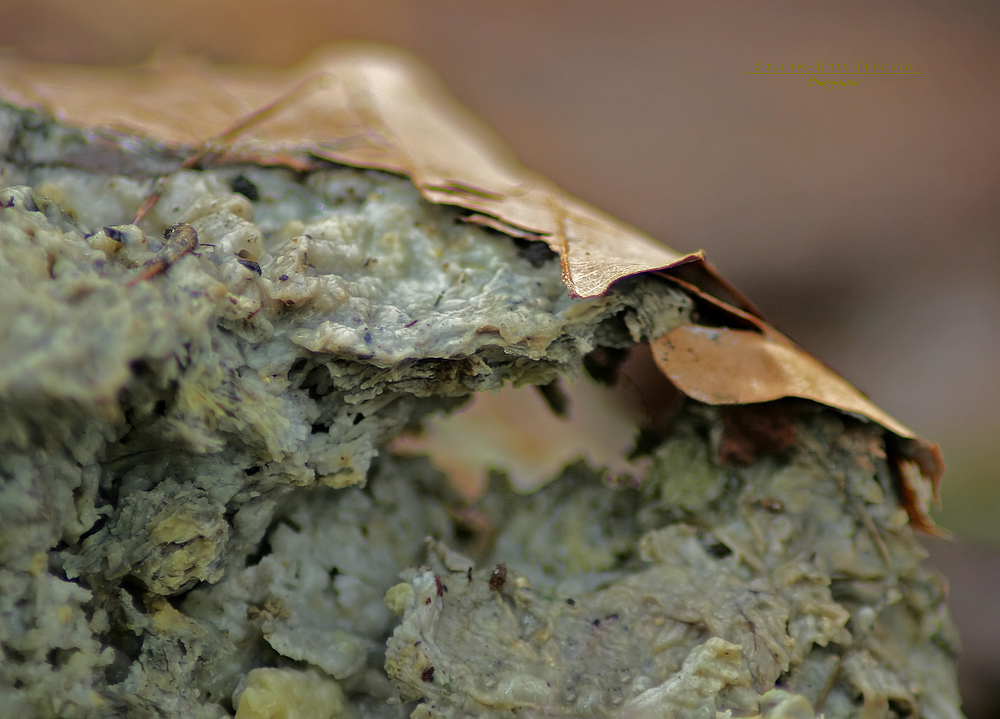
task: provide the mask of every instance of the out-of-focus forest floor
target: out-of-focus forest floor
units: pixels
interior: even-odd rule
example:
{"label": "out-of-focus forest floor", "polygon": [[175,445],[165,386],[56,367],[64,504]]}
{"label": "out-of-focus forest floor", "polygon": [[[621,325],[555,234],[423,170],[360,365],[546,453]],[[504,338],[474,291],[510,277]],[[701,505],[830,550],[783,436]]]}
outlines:
{"label": "out-of-focus forest floor", "polygon": [[[0,0],[0,44],[30,58],[81,63],[135,63],[165,46],[204,53],[211,58],[286,66],[329,40],[373,40],[407,47],[434,69],[453,93],[509,142],[524,162],[573,192],[682,251],[700,249],[786,333],[833,366],[900,420],[942,445],[949,466],[938,521],[956,534],[955,542],[930,541],[931,560],[951,578],[953,611],[964,637],[962,679],[969,718],[1000,716],[1000,600],[1000,441],[1000,178],[1000,89],[992,73],[1000,63],[1000,6],[984,1],[943,4],[808,4],[786,1],[689,3],[573,1],[469,3],[452,1],[217,0],[49,2]],[[859,79],[857,87],[809,87],[809,75],[745,75],[779,64],[908,64],[916,75],[830,75],[822,79]]]}

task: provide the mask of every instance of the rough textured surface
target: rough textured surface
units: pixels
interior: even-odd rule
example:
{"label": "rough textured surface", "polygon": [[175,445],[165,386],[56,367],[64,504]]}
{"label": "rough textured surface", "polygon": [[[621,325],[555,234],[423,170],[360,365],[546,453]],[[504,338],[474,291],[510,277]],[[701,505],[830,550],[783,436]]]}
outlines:
{"label": "rough textured surface", "polygon": [[[557,482],[515,504],[502,489],[484,499],[502,526],[491,561],[504,561],[505,582],[498,588],[492,563],[468,575],[443,566],[409,571],[390,595],[404,621],[390,640],[387,667],[403,696],[424,698],[423,715],[453,717],[538,708],[544,716],[709,716],[699,707],[709,706],[738,715],[785,716],[763,696],[777,685],[815,706],[822,700],[826,716],[958,716],[956,691],[938,686],[955,634],[940,604],[944,590],[939,580],[918,567],[924,555],[892,497],[892,481],[881,453],[878,432],[819,413],[801,422],[799,447],[782,459],[764,458],[741,470],[712,463],[708,436],[720,419],[704,407],[681,418],[671,438],[655,450],[653,468],[638,489],[607,488],[584,466],[571,467]],[[450,591],[437,593],[435,570]]]}
{"label": "rough textured surface", "polygon": [[[93,142],[28,113],[3,110],[0,121],[0,428],[0,710],[21,716],[406,716],[634,716],[640,717],[785,716],[958,716],[952,662],[954,643],[939,581],[926,573],[882,455],[882,429],[817,410],[800,418],[795,447],[740,468],[715,462],[723,423],[718,412],[690,402],[630,482],[609,483],[600,469],[578,464],[534,496],[515,495],[498,479],[472,515],[426,459],[393,457],[381,447],[430,412],[453,409],[474,392],[572,375],[595,347],[623,347],[662,334],[691,313],[690,299],[648,277],[624,281],[600,298],[570,300],[548,250],[464,223],[456,210],[428,205],[402,177],[332,166],[306,174],[244,166],[172,173],[161,181],[162,200],[139,227],[126,224],[155,181],[61,163]],[[199,247],[180,255],[161,233],[173,223],[186,223],[198,233]],[[169,165],[146,147],[138,156]]]}

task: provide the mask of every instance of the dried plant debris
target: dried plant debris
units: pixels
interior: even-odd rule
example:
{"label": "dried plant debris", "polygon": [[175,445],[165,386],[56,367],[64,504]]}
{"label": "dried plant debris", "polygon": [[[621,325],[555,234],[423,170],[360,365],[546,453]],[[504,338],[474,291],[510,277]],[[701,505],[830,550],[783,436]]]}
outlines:
{"label": "dried plant debris", "polygon": [[[0,537],[0,714],[27,717],[512,717],[959,717],[953,659],[956,642],[939,580],[925,570],[886,453],[884,427],[806,402],[780,424],[782,443],[757,443],[754,421],[690,400],[623,478],[579,461],[534,495],[516,494],[498,474],[478,504],[468,507],[427,458],[402,458],[385,451],[385,443],[432,412],[451,412],[475,392],[575,376],[587,356],[613,356],[691,321],[692,298],[660,276],[627,277],[599,297],[571,298],[553,255],[526,252],[524,241],[463,221],[457,209],[429,204],[405,177],[325,163],[303,172],[238,164],[165,173],[162,179],[69,166],[56,160],[92,141],[29,112],[5,108],[0,120]],[[162,196],[139,226],[127,223],[152,190]],[[147,163],[166,168],[173,157],[145,148]]]}

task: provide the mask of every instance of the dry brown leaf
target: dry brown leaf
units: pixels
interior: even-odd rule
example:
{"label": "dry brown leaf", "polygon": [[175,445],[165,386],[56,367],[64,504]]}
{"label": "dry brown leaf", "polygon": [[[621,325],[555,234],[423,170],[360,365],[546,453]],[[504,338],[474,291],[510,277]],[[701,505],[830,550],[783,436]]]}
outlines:
{"label": "dry brown leaf", "polygon": [[650,343],[658,367],[686,395],[711,405],[739,405],[769,402],[788,397],[809,399],[876,422],[897,436],[898,442],[890,443],[889,452],[900,485],[903,504],[914,527],[930,534],[941,534],[928,514],[929,496],[937,498],[944,467],[938,446],[924,440],[875,405],[855,388],[819,361],[775,331],[766,332],[689,324],[680,326]]}
{"label": "dry brown leaf", "polygon": [[718,275],[707,262],[696,261],[660,274],[689,292],[699,306],[699,313],[716,320],[718,326],[684,325],[650,343],[657,366],[685,394],[708,404],[723,405],[768,402],[787,397],[805,398],[878,423],[892,433],[888,446],[889,459],[899,484],[903,504],[914,527],[926,533],[942,536],[947,534],[934,524],[928,511],[931,499],[940,503],[940,485],[945,469],[940,447],[924,439],[883,411],[833,370],[798,346],[761,318],[761,314],[741,292]]}
{"label": "dry brown leaf", "polygon": [[816,359],[794,345],[756,331],[694,325],[683,325],[655,340],[652,346],[658,366],[687,395],[705,403],[715,405],[761,403],[787,397],[799,397],[816,401],[852,413],[868,417],[901,436],[914,436],[909,430],[874,405],[849,384]]}
{"label": "dry brown leaf", "polygon": [[306,169],[319,158],[361,167],[382,169],[408,175],[428,200],[469,209],[469,219],[515,235],[542,238],[560,255],[564,283],[573,295],[583,297],[601,295],[616,280],[639,273],[670,268],[670,278],[726,320],[721,327],[683,326],[651,342],[658,366],[686,395],[710,404],[758,403],[786,397],[802,397],[875,421],[897,436],[896,463],[907,510],[915,527],[932,532],[934,527],[927,513],[924,482],[936,493],[944,469],[939,450],[875,406],[841,377],[768,326],[752,303],[704,262],[701,253],[679,253],[564,192],[542,176],[523,167],[495,135],[456,103],[425,68],[400,51],[355,44],[329,47],[291,70],[212,66],[192,58],[162,56],[141,67],[105,68],[34,63],[9,56],[0,57],[0,96],[14,104],[38,108],[61,121],[110,140],[130,134],[188,154],[207,150],[202,162],[251,161]]}

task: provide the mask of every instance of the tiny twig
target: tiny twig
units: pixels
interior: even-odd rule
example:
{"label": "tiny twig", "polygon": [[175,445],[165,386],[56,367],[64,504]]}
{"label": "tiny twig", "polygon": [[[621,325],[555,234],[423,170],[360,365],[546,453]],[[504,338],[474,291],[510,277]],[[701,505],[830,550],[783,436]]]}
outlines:
{"label": "tiny twig", "polygon": [[865,527],[873,541],[882,560],[886,567],[888,577],[890,581],[890,586],[894,586],[897,581],[896,574],[892,564],[887,545],[881,535],[867,511],[854,494],[848,490],[847,495],[851,502],[856,513]]}
{"label": "tiny twig", "polygon": [[199,242],[197,233],[190,224],[180,223],[169,227],[164,231],[164,238],[167,242],[157,257],[150,261],[139,274],[126,283],[126,287],[131,287],[140,282],[164,272],[173,264],[187,253],[192,252],[198,247]]}
{"label": "tiny twig", "polygon": [[848,651],[844,651],[839,654],[837,661],[834,667],[831,671],[816,700],[815,709],[818,713],[821,710],[834,686],[844,663]]}
{"label": "tiny twig", "polygon": [[[324,73],[307,78],[273,101],[248,114],[219,135],[203,143],[200,149],[178,166],[177,171],[196,167],[207,157],[220,151],[236,137],[275,114],[301,95],[328,79]],[[144,201],[132,219],[131,224],[138,224],[157,203],[162,193],[154,190]],[[157,177],[154,181],[154,189],[161,178]]]}

